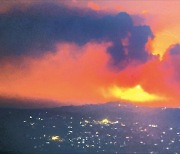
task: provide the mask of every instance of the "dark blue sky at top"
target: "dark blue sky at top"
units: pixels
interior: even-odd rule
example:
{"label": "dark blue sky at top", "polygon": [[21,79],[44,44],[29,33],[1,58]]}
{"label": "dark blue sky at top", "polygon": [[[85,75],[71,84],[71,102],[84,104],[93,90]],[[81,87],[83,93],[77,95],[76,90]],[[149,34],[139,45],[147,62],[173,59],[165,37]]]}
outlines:
{"label": "dark blue sky at top", "polygon": [[[25,8],[17,7],[13,8],[7,12],[0,14],[0,57],[28,55],[38,56],[49,50],[53,52],[55,51],[55,44],[62,42],[71,42],[75,43],[79,45],[83,45],[90,41],[102,42],[103,41],[112,41],[112,46],[108,48],[108,52],[111,56],[115,65],[123,60],[127,60],[127,61],[135,59],[144,62],[151,57],[145,49],[145,45],[149,37],[153,37],[152,31],[149,26],[134,26],[132,19],[127,13],[121,13],[114,15],[110,14],[100,15],[96,12],[91,10],[81,10],[77,9],[69,8],[63,5],[59,5],[47,3],[45,4],[36,4]],[[129,32],[131,34],[129,40],[128,51],[129,51],[128,55],[125,54],[123,45],[121,41],[122,38],[126,37]]]}

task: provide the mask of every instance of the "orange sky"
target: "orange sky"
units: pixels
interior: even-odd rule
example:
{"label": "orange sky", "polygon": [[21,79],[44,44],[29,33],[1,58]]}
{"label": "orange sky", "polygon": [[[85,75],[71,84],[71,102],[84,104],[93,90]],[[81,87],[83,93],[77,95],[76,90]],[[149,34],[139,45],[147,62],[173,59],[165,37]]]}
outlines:
{"label": "orange sky", "polygon": [[[44,99],[78,104],[91,103],[98,103],[110,101],[123,101],[144,104],[142,105],[180,107],[180,88],[179,90],[180,82],[176,77],[177,76],[177,66],[180,66],[180,57],[170,56],[167,54],[165,58],[162,57],[171,45],[179,43],[180,33],[180,1],[114,1],[98,1],[100,0],[83,1],[73,0],[71,5],[68,1],[68,5],[94,9],[94,10],[115,13],[123,11],[130,13],[132,15],[140,16],[145,19],[138,24],[149,24],[155,36],[154,40],[150,40],[148,44],[148,49],[155,55],[159,54],[161,59],[155,58],[144,64],[136,65],[139,62],[132,61],[126,69],[118,72],[108,65],[110,58],[106,51],[111,44],[110,42],[99,43],[95,42],[90,42],[82,46],[70,43],[61,43],[57,44],[56,53],[48,52],[40,58],[32,58],[25,56],[19,58],[22,62],[23,68],[18,65],[14,65],[13,62],[9,61],[0,66],[1,70],[0,75],[0,96],[10,97]],[[6,4],[1,11],[6,9],[10,4]],[[134,99],[132,97],[141,97],[143,100]]]}
{"label": "orange sky", "polygon": [[[98,43],[92,42],[81,47],[74,44],[65,43],[57,45],[57,52],[55,53],[50,52],[39,58],[32,58],[24,57],[22,65],[25,67],[15,66],[11,62],[7,62],[1,69],[0,80],[0,92],[3,96],[7,96],[23,98],[27,98],[44,99],[65,102],[69,104],[74,103],[78,104],[91,103],[97,103],[111,101],[118,101],[122,100],[128,102],[141,103],[139,104],[154,106],[178,106],[180,102],[178,102],[180,91],[178,88],[179,83],[172,79],[173,73],[172,68],[167,69],[166,61],[161,62],[157,59],[152,60],[142,65],[133,65],[137,62],[132,62],[127,68],[122,71],[118,72],[108,66],[109,58],[110,58],[106,51],[107,47],[111,45],[110,43]],[[141,100],[134,98],[140,96]],[[113,89],[115,85],[118,88]],[[168,60],[168,63],[172,61]],[[168,66],[172,65],[167,64]]]}

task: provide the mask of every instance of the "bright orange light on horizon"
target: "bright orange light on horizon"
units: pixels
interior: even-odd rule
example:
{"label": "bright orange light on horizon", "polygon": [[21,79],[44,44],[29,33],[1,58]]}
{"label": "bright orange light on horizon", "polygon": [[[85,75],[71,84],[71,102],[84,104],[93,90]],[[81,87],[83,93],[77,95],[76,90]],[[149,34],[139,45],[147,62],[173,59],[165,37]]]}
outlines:
{"label": "bright orange light on horizon", "polygon": [[161,97],[154,94],[151,94],[145,91],[141,86],[142,85],[136,85],[135,87],[129,88],[122,88],[117,86],[113,86],[109,88],[108,89],[107,91],[103,91],[103,95],[106,97],[111,97],[113,100],[113,98],[117,99],[122,100],[133,102],[150,102],[160,100],[161,100],[165,99]]}

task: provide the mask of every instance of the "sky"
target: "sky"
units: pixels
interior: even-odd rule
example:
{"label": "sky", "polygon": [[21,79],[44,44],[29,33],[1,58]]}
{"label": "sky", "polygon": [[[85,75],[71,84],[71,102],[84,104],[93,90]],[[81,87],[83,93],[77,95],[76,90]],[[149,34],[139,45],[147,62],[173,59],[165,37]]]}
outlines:
{"label": "sky", "polygon": [[[44,0],[30,0],[26,1],[20,0],[13,1],[7,0],[2,0],[0,8],[0,95],[0,99],[21,100],[42,100],[50,102],[58,102],[67,105],[95,104],[113,101],[126,102],[141,105],[145,105],[155,107],[163,106],[172,107],[180,107],[180,47],[179,43],[180,29],[180,1],[142,0],[111,1],[105,0]],[[31,101],[18,101],[20,102],[17,106],[31,105]]]}

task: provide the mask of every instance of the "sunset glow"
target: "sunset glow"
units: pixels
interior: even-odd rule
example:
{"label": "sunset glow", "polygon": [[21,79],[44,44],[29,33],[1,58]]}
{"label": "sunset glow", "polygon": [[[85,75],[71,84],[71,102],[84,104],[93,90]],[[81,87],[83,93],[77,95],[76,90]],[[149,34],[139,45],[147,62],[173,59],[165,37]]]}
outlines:
{"label": "sunset glow", "polygon": [[113,86],[113,87],[109,89],[109,95],[118,99],[121,100],[136,102],[147,102],[161,100],[162,98],[157,96],[153,94],[149,94],[148,92],[144,91],[144,89],[140,86],[142,85],[136,85],[135,87],[129,88],[122,88],[115,86]]}
{"label": "sunset glow", "polygon": [[7,99],[25,99],[46,100],[76,105],[92,103],[93,104],[111,101],[120,101],[151,106],[164,106],[179,107],[180,85],[180,73],[179,68],[180,64],[179,43],[180,34],[179,11],[179,1],[168,2],[156,1],[142,1],[142,4],[138,1],[98,1],[94,0],[88,1],[57,2],[47,3],[30,1],[26,2],[20,0],[20,5],[18,2],[10,3],[5,3],[0,8],[0,13],[3,23],[1,28],[2,32],[0,46],[0,97]]}

